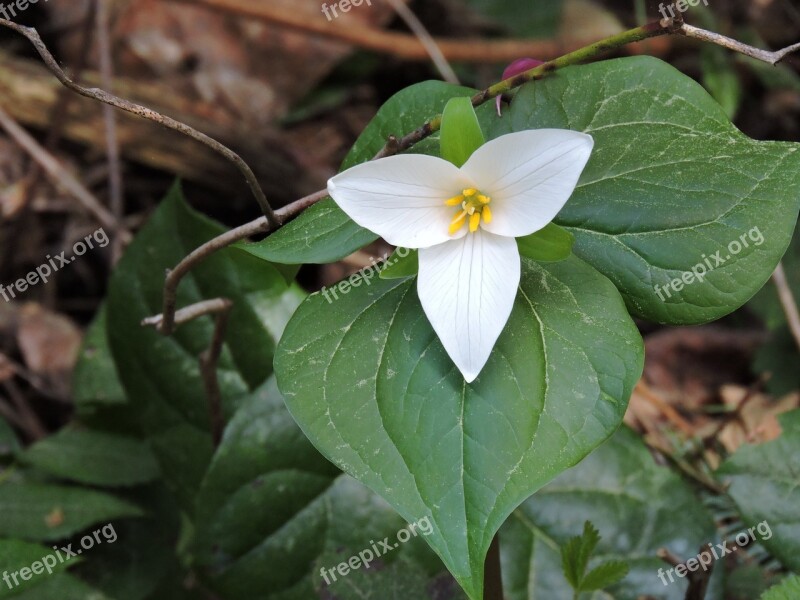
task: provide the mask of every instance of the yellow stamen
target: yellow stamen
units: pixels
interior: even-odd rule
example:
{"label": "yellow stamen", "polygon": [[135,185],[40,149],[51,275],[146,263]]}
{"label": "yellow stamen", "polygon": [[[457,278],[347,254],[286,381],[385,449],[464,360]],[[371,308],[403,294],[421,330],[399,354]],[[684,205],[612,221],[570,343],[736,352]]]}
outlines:
{"label": "yellow stamen", "polygon": [[469,225],[469,229],[472,233],[476,232],[479,226],[481,218],[481,213],[474,212],[470,217]]}
{"label": "yellow stamen", "polygon": [[462,190],[462,193],[445,201],[446,205],[451,207],[460,206],[460,210],[454,217],[449,226],[449,231],[450,235],[454,235],[468,222],[470,232],[476,232],[480,226],[481,220],[487,223],[491,222],[492,218],[492,214],[488,206],[491,201],[491,197],[482,193],[478,190],[474,188],[467,188]]}
{"label": "yellow stamen", "polygon": [[466,217],[467,212],[460,212],[453,219],[449,227],[449,234],[452,235],[454,234],[464,225]]}

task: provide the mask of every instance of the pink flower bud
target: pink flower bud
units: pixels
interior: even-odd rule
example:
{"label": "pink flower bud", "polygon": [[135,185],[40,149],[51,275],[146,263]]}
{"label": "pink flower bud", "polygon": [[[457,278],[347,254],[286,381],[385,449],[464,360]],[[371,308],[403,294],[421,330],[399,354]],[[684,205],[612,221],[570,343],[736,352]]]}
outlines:
{"label": "pink flower bud", "polygon": [[[521,58],[514,61],[506,67],[501,78],[505,80],[543,64],[545,62],[536,59],[528,58]],[[497,95],[496,102],[498,116],[502,116],[501,109],[502,95]]]}

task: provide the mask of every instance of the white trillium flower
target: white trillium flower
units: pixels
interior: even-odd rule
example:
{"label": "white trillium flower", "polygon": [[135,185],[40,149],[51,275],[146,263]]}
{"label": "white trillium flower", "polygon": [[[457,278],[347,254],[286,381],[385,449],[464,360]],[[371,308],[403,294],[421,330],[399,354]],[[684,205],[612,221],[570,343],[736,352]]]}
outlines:
{"label": "white trillium flower", "polygon": [[515,238],[532,234],[550,223],[570,198],[594,148],[592,136],[568,130],[544,129],[512,133],[493,139],[476,150],[461,169],[441,158],[416,154],[398,155],[360,164],[329,180],[328,193],[352,220],[396,246],[419,249],[418,293],[423,309],[442,344],[468,383],[474,380],[482,370],[511,313],[520,281],[521,261]]}

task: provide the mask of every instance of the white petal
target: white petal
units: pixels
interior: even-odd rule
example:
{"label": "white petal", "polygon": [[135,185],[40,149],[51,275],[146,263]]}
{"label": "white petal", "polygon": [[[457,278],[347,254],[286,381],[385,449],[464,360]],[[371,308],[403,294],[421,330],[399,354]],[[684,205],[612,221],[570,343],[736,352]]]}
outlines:
{"label": "white petal", "polygon": [[520,258],[515,239],[478,231],[460,238],[419,252],[418,292],[424,311],[448,354],[459,369],[468,383],[476,378],[487,361],[491,352],[511,313],[520,280]]}
{"label": "white petal", "polygon": [[521,237],[539,230],[553,220],[572,194],[593,149],[593,138],[589,135],[568,130],[542,129],[522,131],[501,136],[484,144],[467,161],[462,170],[483,192],[491,197],[492,222],[482,225],[486,230],[504,236]]}
{"label": "white petal", "polygon": [[410,154],[389,157],[358,165],[330,179],[327,186],[330,195],[348,216],[361,226],[379,235],[391,244],[411,248],[425,248],[452,239],[448,232],[449,224],[457,212],[456,208],[444,205],[446,200],[460,194],[462,190],[472,185],[454,164],[439,158],[425,155]]}

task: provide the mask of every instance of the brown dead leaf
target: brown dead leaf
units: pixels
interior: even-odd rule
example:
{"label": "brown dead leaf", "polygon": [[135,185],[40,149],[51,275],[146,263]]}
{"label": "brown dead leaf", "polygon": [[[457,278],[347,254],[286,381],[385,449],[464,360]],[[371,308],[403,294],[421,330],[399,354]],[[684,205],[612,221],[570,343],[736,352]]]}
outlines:
{"label": "brown dead leaf", "polygon": [[25,364],[32,373],[42,376],[58,395],[67,395],[69,387],[69,376],[78,357],[82,339],[81,330],[67,317],[49,311],[36,303],[26,303],[21,308],[18,315],[17,342]]}
{"label": "brown dead leaf", "polygon": [[800,407],[800,394],[795,393],[776,400],[765,394],[752,394],[745,388],[737,386],[724,386],[721,391],[723,402],[733,410],[738,412],[737,418],[728,423],[718,435],[718,439],[729,452],[734,452],[743,444],[760,444],[776,439],[781,434],[781,428],[777,416]]}

